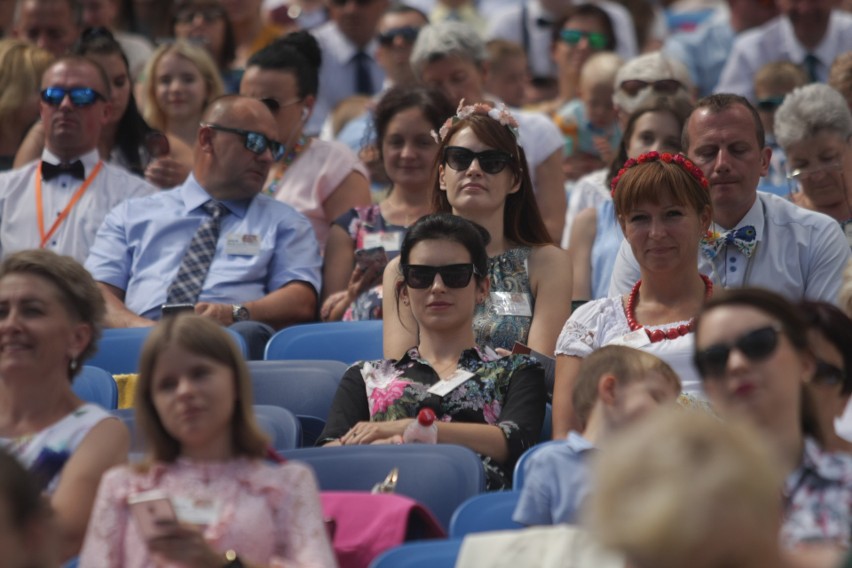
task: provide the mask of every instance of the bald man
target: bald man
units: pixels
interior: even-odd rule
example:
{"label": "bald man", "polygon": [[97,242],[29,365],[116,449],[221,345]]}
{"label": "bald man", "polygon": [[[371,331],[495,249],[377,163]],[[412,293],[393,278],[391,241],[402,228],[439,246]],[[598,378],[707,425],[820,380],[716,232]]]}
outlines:
{"label": "bald man", "polygon": [[262,359],[265,343],[277,328],[314,319],[320,282],[321,259],[311,225],[306,218],[287,205],[260,194],[270,166],[285,151],[277,139],[276,120],[262,102],[247,97],[229,96],[216,100],[204,115],[197,137],[193,170],[184,184],[171,191],[129,201],[111,211],[101,227],[85,265],[99,283],[107,305],[107,327],[150,326],[166,312],[179,306],[228,326],[246,338],[252,359]]}

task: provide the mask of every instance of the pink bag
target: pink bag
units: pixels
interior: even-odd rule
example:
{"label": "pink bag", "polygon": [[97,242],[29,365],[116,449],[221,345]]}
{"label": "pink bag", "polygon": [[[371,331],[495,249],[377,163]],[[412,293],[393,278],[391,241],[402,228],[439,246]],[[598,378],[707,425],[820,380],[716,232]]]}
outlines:
{"label": "pink bag", "polygon": [[340,568],[366,568],[375,557],[387,550],[409,540],[444,538],[446,533],[432,513],[427,508],[411,498],[396,494],[373,494],[365,492],[321,491],[321,497],[324,516],[331,525],[332,543]]}

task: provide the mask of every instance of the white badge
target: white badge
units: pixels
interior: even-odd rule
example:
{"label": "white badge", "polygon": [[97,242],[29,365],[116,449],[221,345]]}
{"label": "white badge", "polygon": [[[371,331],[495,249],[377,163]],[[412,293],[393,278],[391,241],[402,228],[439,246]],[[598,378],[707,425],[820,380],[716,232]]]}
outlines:
{"label": "white badge", "polygon": [[490,298],[494,315],[503,316],[515,316],[532,317],[531,303],[528,295],[524,293],[512,292],[502,292],[494,291],[490,293]]}
{"label": "white badge", "polygon": [[455,373],[445,380],[441,380],[429,388],[427,392],[443,397],[474,376],[474,373],[459,368]]}
{"label": "white badge", "polygon": [[195,499],[184,497],[172,497],[171,499],[175,509],[176,516],[181,522],[195,525],[208,526],[214,523],[219,517],[221,506],[221,502],[217,500],[207,499]]}
{"label": "white badge", "polygon": [[651,343],[649,336],[643,328],[630,332],[619,338],[617,338],[609,343],[611,345],[621,345],[638,349]]}
{"label": "white badge", "polygon": [[403,234],[402,232],[381,232],[379,233],[370,233],[365,235],[363,241],[363,248],[368,249],[372,248],[383,247],[386,252],[397,252],[399,251]]}
{"label": "white badge", "polygon": [[230,233],[226,235],[225,253],[230,255],[251,256],[257,256],[260,252],[261,248],[259,235],[248,233]]}

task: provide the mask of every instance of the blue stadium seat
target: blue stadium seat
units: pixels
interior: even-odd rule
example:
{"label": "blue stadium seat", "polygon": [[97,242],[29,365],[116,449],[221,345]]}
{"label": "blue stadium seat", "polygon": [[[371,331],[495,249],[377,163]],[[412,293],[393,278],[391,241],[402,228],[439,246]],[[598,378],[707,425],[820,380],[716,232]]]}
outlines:
{"label": "blue stadium seat", "polygon": [[281,407],[268,405],[254,405],[255,414],[258,424],[266,433],[270,435],[272,447],[279,452],[299,448],[302,443],[302,435],[301,424],[295,415],[286,409]]}
{"label": "blue stadium seat", "polygon": [[450,538],[461,538],[471,533],[524,528],[521,524],[514,522],[512,517],[520,496],[519,491],[500,491],[486,493],[472,497],[460,505],[454,513],[450,521],[449,534]]}
{"label": "blue stadium seat", "polygon": [[349,322],[332,322],[297,325],[285,328],[275,334],[267,344],[264,360],[310,359],[337,360],[348,365],[360,360],[382,359],[383,354],[382,321],[377,320]]}
{"label": "blue stadium seat", "polygon": [[107,410],[115,410],[118,405],[118,386],[110,373],[98,367],[86,365],[82,367],[72,383],[72,390],[77,396],[86,402],[96,403]]}
{"label": "blue stadium seat", "polygon": [[408,445],[376,445],[310,448],[304,448],[284,453],[287,459],[305,462],[314,468],[321,490],[368,491],[377,483],[383,481],[394,466],[400,470],[395,492],[415,499],[431,510],[445,530],[455,509],[468,498],[485,491],[485,476],[481,460],[474,452],[462,446],[443,444],[412,444]]}
{"label": "blue stadium seat", "polygon": [[435,540],[407,543],[387,551],[372,561],[369,568],[454,568],[462,543],[462,539],[450,539],[448,540]]}
{"label": "blue stadium seat", "polygon": [[520,491],[523,486],[525,473],[524,468],[531,455],[543,448],[553,444],[557,444],[564,443],[564,440],[552,440],[538,444],[529,449],[521,455],[515,465],[513,476],[513,491]]}

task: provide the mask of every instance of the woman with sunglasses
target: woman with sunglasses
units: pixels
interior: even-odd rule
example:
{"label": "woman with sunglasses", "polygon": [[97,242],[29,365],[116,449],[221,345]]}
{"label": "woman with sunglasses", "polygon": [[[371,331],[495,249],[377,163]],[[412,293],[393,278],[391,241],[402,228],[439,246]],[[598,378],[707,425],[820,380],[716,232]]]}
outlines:
{"label": "woman with sunglasses", "polygon": [[[487,275],[490,281],[490,291],[477,308],[474,320],[476,344],[484,348],[511,350],[518,341],[543,354],[552,355],[560,326],[570,313],[571,266],[567,252],[551,245],[534,197],[524,150],[518,142],[517,123],[507,108],[480,104],[459,107],[456,115],[447,120],[438,134],[440,138],[438,175],[433,180],[432,203],[434,211],[456,214],[483,226],[489,233]],[[418,340],[418,325],[407,306],[401,309],[392,299],[399,284],[396,266],[393,260],[384,274],[384,354],[389,357],[399,357]]]}
{"label": "woman with sunglasses", "polygon": [[174,37],[196,43],[207,49],[218,67],[226,93],[238,93],[242,70],[232,68],[236,55],[236,46],[233,28],[220,0],[179,0],[173,7],[172,28]]}
{"label": "woman with sunglasses", "polygon": [[704,388],[716,412],[723,416],[743,419],[755,425],[775,454],[786,478],[783,491],[785,517],[781,532],[782,543],[790,548],[803,544],[826,544],[848,549],[852,532],[852,456],[842,452],[826,453],[828,444],[813,413],[810,391],[806,386],[816,379],[817,364],[808,342],[808,325],[800,312],[784,298],[767,290],[743,288],[728,290],[707,302],[696,319],[695,363],[701,375]]}
{"label": "woman with sunglasses", "polygon": [[455,215],[433,214],[422,218],[409,229],[403,241],[399,258],[400,284],[386,301],[402,302],[410,311],[419,329],[419,337],[400,358],[358,363],[351,367],[342,378],[319,443],[327,445],[352,445],[378,443],[401,443],[403,432],[422,408],[431,408],[437,416],[438,442],[464,445],[481,455],[486,469],[488,489],[501,489],[510,486],[512,468],[517,458],[538,440],[543,419],[546,396],[541,365],[523,354],[492,359],[478,349],[473,328],[475,310],[488,297],[486,234],[483,229]]}
{"label": "woman with sunglasses", "polygon": [[693,163],[679,154],[648,152],[628,161],[611,182],[614,212],[622,232],[639,262],[641,275],[629,294],[594,300],[579,307],[565,323],[556,346],[557,357],[553,401],[553,437],[558,440],[577,427],[571,399],[574,385],[583,357],[603,345],[620,344],[648,351],[669,363],[679,375],[685,394],[699,394],[702,388],[692,363],[694,318],[702,304],[712,293],[713,285],[709,279],[699,274],[696,263],[700,240],[708,229],[713,215],[707,180]]}

